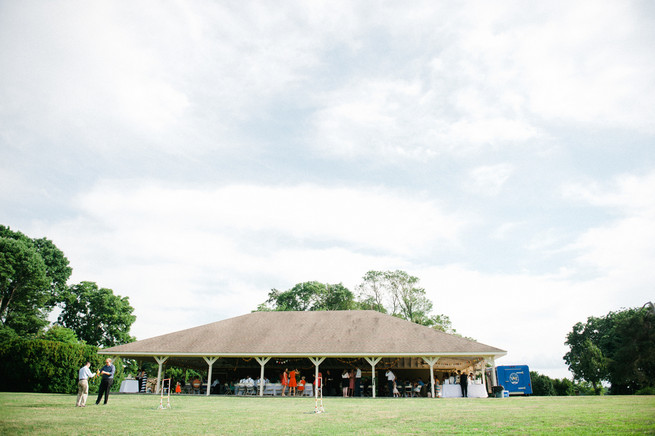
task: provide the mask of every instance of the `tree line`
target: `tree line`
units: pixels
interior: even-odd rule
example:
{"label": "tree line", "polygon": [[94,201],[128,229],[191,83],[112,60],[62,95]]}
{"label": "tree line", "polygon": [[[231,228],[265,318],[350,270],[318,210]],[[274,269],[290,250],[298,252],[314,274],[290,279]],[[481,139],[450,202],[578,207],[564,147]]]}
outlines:
{"label": "tree line", "polygon": [[[45,238],[31,238],[0,224],[0,338],[24,337],[62,339],[66,342],[78,342],[93,346],[108,347],[134,341],[129,333],[131,326],[136,319],[128,298],[115,295],[111,289],[101,288],[94,282],[89,281],[68,285],[72,270],[64,253],[51,241]],[[55,306],[61,311],[55,323],[50,329],[56,329],[48,334],[50,323],[48,318]],[[60,328],[71,330],[66,332]]]}

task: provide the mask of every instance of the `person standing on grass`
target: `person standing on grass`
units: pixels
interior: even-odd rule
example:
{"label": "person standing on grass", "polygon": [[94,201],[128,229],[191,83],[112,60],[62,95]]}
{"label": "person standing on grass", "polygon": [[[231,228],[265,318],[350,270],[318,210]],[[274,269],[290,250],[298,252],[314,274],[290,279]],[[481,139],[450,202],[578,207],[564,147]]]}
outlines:
{"label": "person standing on grass", "polygon": [[100,371],[102,378],[97,399],[96,404],[98,406],[104,393],[104,403],[102,404],[107,404],[109,392],[114,380],[114,376],[116,371],[115,367],[112,363],[112,359],[107,358],[104,365]]}
{"label": "person standing on grass", "polygon": [[86,364],[79,369],[78,376],[78,392],[76,404],[76,407],[85,407],[88,394],[88,380],[98,375],[98,373],[94,374],[90,371],[91,362],[86,362]]}

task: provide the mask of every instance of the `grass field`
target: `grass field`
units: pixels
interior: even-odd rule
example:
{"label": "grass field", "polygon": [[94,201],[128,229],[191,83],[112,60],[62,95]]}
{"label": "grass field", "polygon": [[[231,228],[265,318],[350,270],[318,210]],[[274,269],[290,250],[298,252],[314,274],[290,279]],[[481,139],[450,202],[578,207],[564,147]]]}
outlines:
{"label": "grass field", "polygon": [[309,398],[284,398],[177,396],[171,397],[172,409],[158,410],[159,397],[152,395],[112,395],[107,405],[96,406],[91,395],[86,408],[75,408],[75,396],[58,394],[0,393],[0,434],[153,434],[319,434],[540,434],[551,433],[584,434],[655,434],[655,396],[551,397],[539,397],[496,399],[403,399],[377,398],[347,399],[329,396],[324,399],[325,413],[314,414],[314,400]]}

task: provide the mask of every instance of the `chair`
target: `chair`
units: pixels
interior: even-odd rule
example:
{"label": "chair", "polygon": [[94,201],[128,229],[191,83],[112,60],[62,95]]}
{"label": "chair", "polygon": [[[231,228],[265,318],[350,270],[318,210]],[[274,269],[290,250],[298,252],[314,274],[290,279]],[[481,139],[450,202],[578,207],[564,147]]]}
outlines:
{"label": "chair", "polygon": [[256,392],[255,388],[253,384],[247,384],[246,387],[246,395],[255,395],[256,393]]}
{"label": "chair", "polygon": [[404,395],[406,397],[413,397],[413,388],[411,385],[407,385],[405,386]]}

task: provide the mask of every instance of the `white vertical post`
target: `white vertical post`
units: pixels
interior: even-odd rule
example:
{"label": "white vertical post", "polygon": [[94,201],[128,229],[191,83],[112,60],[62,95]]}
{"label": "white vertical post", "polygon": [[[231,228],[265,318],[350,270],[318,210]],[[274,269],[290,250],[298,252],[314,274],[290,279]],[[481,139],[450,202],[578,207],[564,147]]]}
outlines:
{"label": "white vertical post", "polygon": [[158,372],[156,386],[156,393],[160,393],[161,389],[160,385],[162,380],[161,375],[162,377],[162,368],[163,364],[168,358],[168,356],[154,356],[154,358],[157,362],[159,366],[158,368]]}
{"label": "white vertical post", "polygon": [[492,355],[490,358],[492,365],[492,372],[491,376],[492,382],[492,386],[497,386],[498,384],[496,373],[496,368],[495,359]]}
{"label": "white vertical post", "polygon": [[427,358],[429,357],[422,357],[422,358],[430,367],[430,372],[431,392],[432,398],[436,398],[435,384],[434,371],[434,366],[437,362],[439,359],[439,357]]}
{"label": "white vertical post", "polygon": [[[318,390],[319,366],[325,359],[325,357],[320,358],[318,357],[313,357],[315,358],[309,357],[310,361],[315,365],[315,371],[314,384],[313,389],[315,398],[317,399],[318,397]],[[323,380],[321,380],[321,390],[324,387]]]}
{"label": "white vertical post", "polygon": [[206,362],[208,365],[208,376],[207,383],[206,396],[209,396],[210,394],[211,385],[212,381],[212,373],[213,365],[218,359],[218,357],[210,357],[210,358],[203,356],[203,358]]}
{"label": "white vertical post", "polygon": [[376,399],[376,389],[377,391],[376,384],[375,367],[377,363],[381,360],[381,357],[372,358],[366,357],[365,356],[366,361],[371,365],[372,371],[372,397]]}
{"label": "white vertical post", "polygon": [[264,387],[264,367],[267,362],[272,358],[270,357],[263,358],[258,357],[254,357],[260,365],[261,367],[260,371],[259,392],[260,390],[259,395],[263,397]]}

